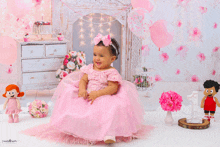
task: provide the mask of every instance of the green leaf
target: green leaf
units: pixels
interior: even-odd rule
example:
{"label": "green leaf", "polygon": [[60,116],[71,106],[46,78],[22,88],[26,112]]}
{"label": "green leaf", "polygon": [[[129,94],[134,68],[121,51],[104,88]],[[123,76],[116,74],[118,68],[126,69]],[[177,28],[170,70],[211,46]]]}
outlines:
{"label": "green leaf", "polygon": [[43,105],[42,103],[42,107],[45,107],[44,103]]}

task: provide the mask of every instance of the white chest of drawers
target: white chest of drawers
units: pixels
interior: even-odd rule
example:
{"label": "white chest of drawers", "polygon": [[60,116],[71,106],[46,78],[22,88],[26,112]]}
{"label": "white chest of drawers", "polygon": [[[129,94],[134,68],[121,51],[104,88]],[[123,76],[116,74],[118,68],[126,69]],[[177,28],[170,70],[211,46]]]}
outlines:
{"label": "white chest of drawers", "polygon": [[29,89],[36,90],[51,89],[56,87],[57,86],[59,82],[56,78],[55,74],[57,69],[59,69],[63,62],[65,55],[68,53],[67,48],[67,40],[62,41],[58,41],[56,38],[49,41],[39,41],[25,42],[17,40],[17,55],[18,77],[17,76],[18,81],[17,83],[21,90],[25,92],[27,90],[31,90]]}

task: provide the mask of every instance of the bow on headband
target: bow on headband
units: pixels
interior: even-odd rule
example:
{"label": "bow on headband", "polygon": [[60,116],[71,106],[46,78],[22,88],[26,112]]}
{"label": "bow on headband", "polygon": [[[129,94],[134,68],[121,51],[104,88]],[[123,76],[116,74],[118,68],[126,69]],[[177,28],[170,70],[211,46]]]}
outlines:
{"label": "bow on headband", "polygon": [[103,44],[106,46],[112,45],[111,39],[110,35],[103,36],[99,33],[94,39],[95,46],[96,45],[101,41],[103,41]]}

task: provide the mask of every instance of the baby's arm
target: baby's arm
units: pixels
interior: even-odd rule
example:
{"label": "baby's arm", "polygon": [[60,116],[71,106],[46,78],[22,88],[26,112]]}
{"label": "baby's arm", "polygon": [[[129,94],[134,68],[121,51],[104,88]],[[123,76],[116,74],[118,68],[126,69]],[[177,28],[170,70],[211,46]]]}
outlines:
{"label": "baby's arm", "polygon": [[217,98],[215,96],[215,101],[218,107],[220,107],[220,104]]}
{"label": "baby's arm", "polygon": [[88,74],[84,74],[82,78],[80,79],[79,86],[79,92],[78,97],[85,97],[83,98],[87,97],[87,90],[86,92],[88,81]]}
{"label": "baby's arm", "polygon": [[19,99],[16,98],[17,104],[18,109],[20,109],[21,105],[20,107],[20,103]]}
{"label": "baby's arm", "polygon": [[4,104],[3,109],[5,109],[9,99],[7,99]]}
{"label": "baby's arm", "polygon": [[201,108],[204,108],[204,104],[206,97],[207,96],[204,96],[201,102]]}
{"label": "baby's arm", "polygon": [[98,98],[99,97],[105,95],[111,95],[117,93],[119,86],[118,82],[108,81],[108,86],[105,88],[97,91]]}

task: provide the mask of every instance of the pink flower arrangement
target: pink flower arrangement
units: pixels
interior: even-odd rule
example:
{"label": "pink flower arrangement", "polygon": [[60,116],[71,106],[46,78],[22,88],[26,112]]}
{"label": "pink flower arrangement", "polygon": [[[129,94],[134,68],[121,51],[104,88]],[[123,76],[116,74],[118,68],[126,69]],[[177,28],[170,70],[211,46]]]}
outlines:
{"label": "pink flower arrangement", "polygon": [[159,104],[160,103],[163,110],[168,111],[175,112],[173,111],[178,111],[180,110],[182,105],[181,103],[183,100],[182,101],[182,96],[181,96],[175,92],[174,91],[170,91],[168,92],[163,92],[159,100]]}
{"label": "pink flower arrangement", "polygon": [[34,100],[28,107],[29,113],[33,118],[39,118],[46,117],[48,113],[48,105],[45,101],[37,100],[38,99]]}
{"label": "pink flower arrangement", "polygon": [[65,55],[65,60],[64,58],[63,64],[60,69],[57,70],[56,74],[56,78],[60,79],[58,80],[60,81],[69,74],[74,71],[78,70],[83,66],[85,65],[86,60],[85,53],[83,51],[75,52],[77,51],[73,51],[69,52],[69,54]]}

